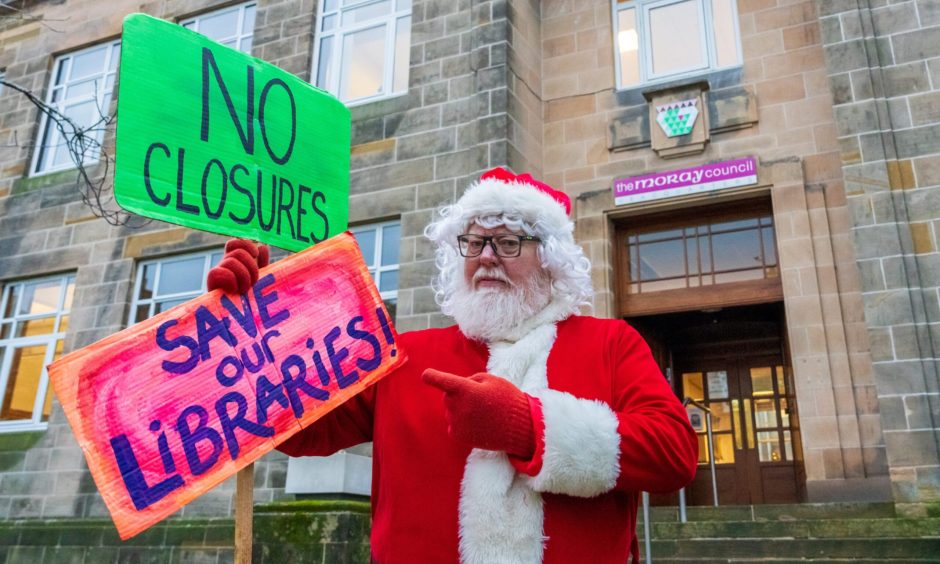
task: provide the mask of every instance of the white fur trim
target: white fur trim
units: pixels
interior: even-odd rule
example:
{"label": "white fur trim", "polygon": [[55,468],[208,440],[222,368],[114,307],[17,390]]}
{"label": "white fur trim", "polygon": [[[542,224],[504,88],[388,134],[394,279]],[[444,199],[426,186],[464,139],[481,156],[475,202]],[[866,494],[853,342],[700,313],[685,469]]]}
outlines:
{"label": "white fur trim", "polygon": [[611,408],[602,402],[577,398],[568,393],[546,389],[534,394],[542,403],[545,425],[543,465],[538,475],[526,479],[530,486],[537,491],[584,497],[593,497],[613,489],[619,475],[620,437],[618,431],[618,420]]}
{"label": "white fur trim", "polygon": [[545,192],[529,184],[517,182],[506,182],[494,178],[480,179],[468,188],[457,203],[465,217],[482,217],[507,213],[517,213],[527,222],[533,226],[539,224],[545,226],[547,231],[567,240],[572,240],[573,225],[561,204]]}
{"label": "white fur trim", "polygon": [[511,465],[504,453],[474,449],[468,458],[462,483],[459,510],[460,538],[459,547],[461,564],[539,564],[542,560],[544,543],[543,530],[543,505],[540,495],[524,484]]}
{"label": "white fur trim", "polygon": [[[460,560],[464,564],[537,564],[542,561],[545,539],[543,534],[544,516],[541,496],[526,483],[526,479],[515,471],[504,453],[474,449],[468,458],[461,486],[459,509]],[[487,370],[491,373],[505,378],[523,390],[532,393],[547,388],[546,368],[548,355],[556,337],[555,314],[546,313],[546,317],[537,316],[542,324],[528,326],[529,331],[519,341],[491,343]]]}

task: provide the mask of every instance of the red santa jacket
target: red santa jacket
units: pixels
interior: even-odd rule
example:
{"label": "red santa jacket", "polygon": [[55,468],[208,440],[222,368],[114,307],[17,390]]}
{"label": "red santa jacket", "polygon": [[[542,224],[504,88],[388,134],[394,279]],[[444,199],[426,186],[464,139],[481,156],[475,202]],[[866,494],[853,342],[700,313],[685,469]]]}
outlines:
{"label": "red santa jacket", "polygon": [[[478,562],[625,563],[635,540],[637,502],[640,491],[665,492],[677,490],[690,481],[697,465],[697,440],[685,412],[656,365],[644,340],[623,321],[576,316],[545,325],[517,343],[489,346],[467,339],[454,327],[401,334],[401,344],[410,360],[400,369],[278,447],[291,456],[326,455],[364,441],[373,441],[372,524],[371,546],[375,561],[382,564]],[[505,454],[473,449],[448,437],[440,391],[421,382],[421,373],[428,367],[466,376],[485,371],[506,377],[533,396],[539,447],[533,461],[508,460]]]}

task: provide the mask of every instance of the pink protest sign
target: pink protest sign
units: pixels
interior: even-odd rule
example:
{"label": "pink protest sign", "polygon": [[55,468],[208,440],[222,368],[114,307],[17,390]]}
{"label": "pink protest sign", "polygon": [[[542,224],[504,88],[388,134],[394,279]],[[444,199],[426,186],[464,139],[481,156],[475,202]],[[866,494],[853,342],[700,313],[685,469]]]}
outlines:
{"label": "pink protest sign", "polygon": [[397,336],[352,235],[344,233],[262,270],[260,280],[242,297],[213,291],[60,359],[49,367],[51,381],[103,498],[123,540],[141,532],[216,485],[399,366],[406,357],[397,347]]}
{"label": "pink protest sign", "polygon": [[614,184],[615,205],[622,205],[683,195],[717,190],[725,188],[745,186],[757,183],[756,160],[753,156],[672,171],[615,179]]}

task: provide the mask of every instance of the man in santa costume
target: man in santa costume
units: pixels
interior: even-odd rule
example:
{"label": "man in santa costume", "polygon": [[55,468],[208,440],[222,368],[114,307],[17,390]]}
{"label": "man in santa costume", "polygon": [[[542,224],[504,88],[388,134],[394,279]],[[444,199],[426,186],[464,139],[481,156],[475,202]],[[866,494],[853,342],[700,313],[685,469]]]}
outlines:
{"label": "man in santa costume", "polygon": [[[684,410],[655,363],[644,340],[625,321],[579,316],[579,309],[591,302],[590,263],[574,240],[568,196],[528,176],[495,169],[484,174],[455,204],[444,208],[424,233],[435,243],[438,275],[433,284],[442,311],[456,320],[457,326],[404,333],[399,338],[410,359],[403,367],[278,447],[291,456],[326,455],[362,442],[373,441],[372,522],[371,547],[374,561],[383,564],[461,563],[468,564],[602,563],[621,564],[637,558],[636,517],[639,492],[670,492],[690,482],[697,465],[697,439]],[[257,277],[258,262],[267,263],[267,251],[245,241],[230,241],[224,261],[209,274],[210,287],[245,292]]]}

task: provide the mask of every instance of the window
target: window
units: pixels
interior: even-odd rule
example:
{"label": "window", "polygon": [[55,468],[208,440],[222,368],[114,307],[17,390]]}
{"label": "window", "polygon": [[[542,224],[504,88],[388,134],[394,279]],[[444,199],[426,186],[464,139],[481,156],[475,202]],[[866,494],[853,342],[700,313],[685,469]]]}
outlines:
{"label": "window", "polygon": [[222,250],[191,254],[141,262],[138,269],[131,315],[130,324],[136,323],[206,293],[206,277],[210,268],[218,264],[224,254]]}
{"label": "window", "polygon": [[399,266],[400,222],[395,221],[375,224],[371,224],[351,229],[359,245],[370,272],[392,318],[395,318],[396,312]]}
{"label": "window", "polygon": [[627,237],[630,274],[629,293],[637,293],[695,287],[732,282],[779,277],[777,263],[772,215],[742,219],[719,218],[681,227],[634,232]]}
{"label": "window", "polygon": [[55,62],[53,76],[45,102],[72,121],[78,128],[87,129],[88,140],[79,137],[71,139],[71,148],[58,128],[55,120],[50,120],[44,115],[39,127],[39,135],[31,169],[34,174],[39,174],[72,168],[78,164],[73,161],[72,151],[81,153],[84,165],[97,162],[99,155],[99,147],[104,135],[105,120],[111,99],[120,52],[120,41],[114,41],[58,57]]}
{"label": "window", "polygon": [[0,327],[0,387],[3,391],[3,400],[0,409],[0,432],[44,429],[51,411],[52,396],[45,367],[61,355],[64,335],[67,329],[74,290],[74,275],[66,275],[19,282],[7,285],[2,292]]}
{"label": "window", "polygon": [[410,52],[411,0],[319,0],[313,76],[316,86],[329,91],[346,103],[369,101],[407,91]]}
{"label": "window", "polygon": [[252,2],[211,12],[181,21],[180,25],[204,35],[222,44],[250,54],[252,45],[256,7],[256,3]]}
{"label": "window", "polygon": [[735,0],[614,0],[613,9],[615,61],[618,88],[628,88],[647,83],[679,78],[717,69],[739,65],[741,60]]}

